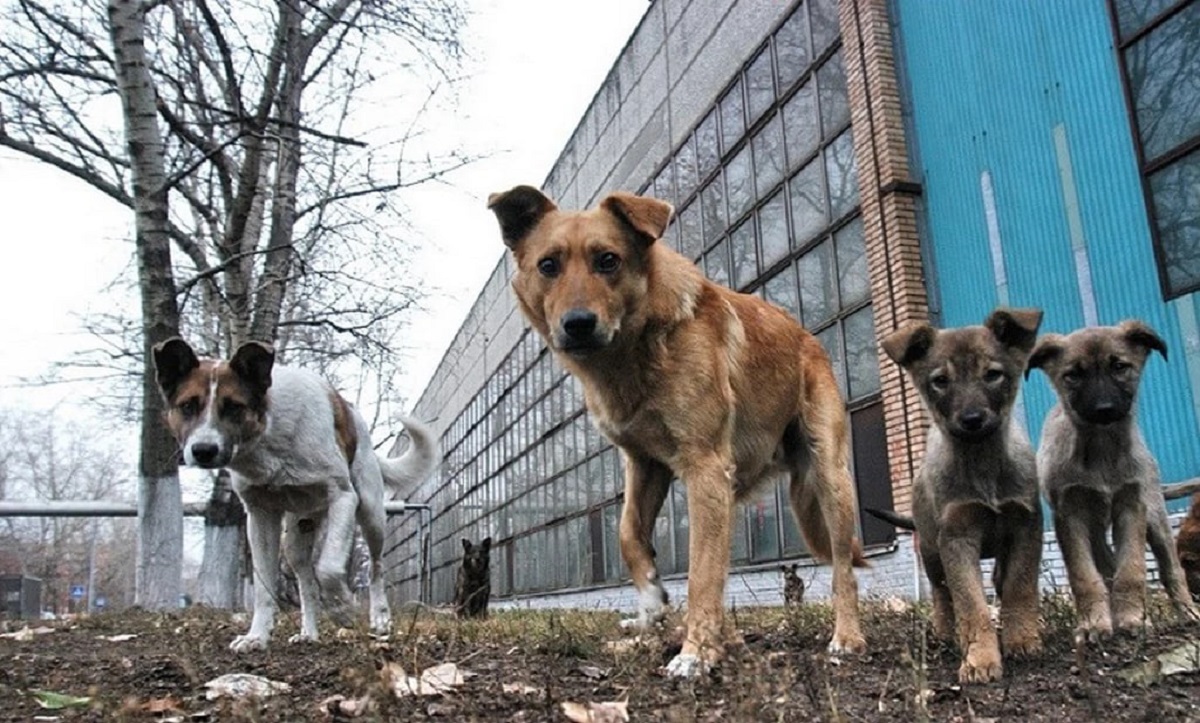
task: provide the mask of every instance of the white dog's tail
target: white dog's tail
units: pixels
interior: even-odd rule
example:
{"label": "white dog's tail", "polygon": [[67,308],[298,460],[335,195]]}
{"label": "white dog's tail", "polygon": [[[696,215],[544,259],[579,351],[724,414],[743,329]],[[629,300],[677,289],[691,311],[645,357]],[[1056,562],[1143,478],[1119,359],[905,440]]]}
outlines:
{"label": "white dog's tail", "polygon": [[436,467],[438,460],[438,444],[432,430],[419,421],[406,417],[401,417],[404,425],[410,436],[412,443],[404,454],[397,458],[378,457],[384,481],[394,497],[406,497],[414,491]]}

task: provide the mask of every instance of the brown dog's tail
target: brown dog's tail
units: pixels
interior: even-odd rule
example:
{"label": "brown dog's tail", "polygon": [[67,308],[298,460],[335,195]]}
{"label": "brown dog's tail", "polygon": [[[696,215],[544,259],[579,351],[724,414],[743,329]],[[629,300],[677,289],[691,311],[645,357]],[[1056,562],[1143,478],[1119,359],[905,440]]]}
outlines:
{"label": "brown dog's tail", "polygon": [[[832,549],[831,536],[824,515],[821,510],[816,494],[811,485],[800,486],[799,495],[794,485],[792,491],[793,509],[805,544],[810,554],[819,562],[826,564],[832,561]],[[852,537],[851,544],[852,566],[860,568],[871,567],[864,554],[861,542],[858,537]]]}
{"label": "brown dog's tail", "polygon": [[889,510],[882,510],[871,508],[864,508],[864,511],[873,516],[896,527],[907,530],[912,531],[916,529],[914,520],[910,517],[904,516]]}

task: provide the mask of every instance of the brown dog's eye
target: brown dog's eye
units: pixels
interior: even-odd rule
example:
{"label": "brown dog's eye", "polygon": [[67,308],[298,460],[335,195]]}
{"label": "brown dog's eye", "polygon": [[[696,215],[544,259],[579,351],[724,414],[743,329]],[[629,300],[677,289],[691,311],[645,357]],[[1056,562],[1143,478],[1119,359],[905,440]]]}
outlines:
{"label": "brown dog's eye", "polygon": [[1111,369],[1115,372],[1122,372],[1127,370],[1131,368],[1131,364],[1120,359],[1114,359],[1111,364]]}
{"label": "brown dog's eye", "polygon": [[1062,377],[1063,381],[1071,385],[1077,384],[1081,381],[1083,376],[1081,372],[1077,369],[1072,368],[1063,372]]}
{"label": "brown dog's eye", "polygon": [[594,269],[597,273],[606,274],[611,274],[616,272],[619,268],[621,263],[621,259],[616,253],[610,252],[602,252],[596,256],[593,262]]}
{"label": "brown dog's eye", "polygon": [[929,382],[930,386],[934,391],[939,392],[945,391],[950,382],[949,376],[941,372],[930,377]]}
{"label": "brown dog's eye", "polygon": [[540,260],[537,265],[539,273],[548,278],[554,278],[560,273],[560,265],[558,259],[551,257],[547,257]]}
{"label": "brown dog's eye", "polygon": [[195,417],[199,410],[199,402],[197,398],[193,397],[186,400],[179,405],[179,409],[183,416],[188,419]]}
{"label": "brown dog's eye", "polygon": [[990,369],[985,372],[983,379],[984,379],[985,383],[994,384],[998,383],[1005,378],[1003,371],[996,369]]}

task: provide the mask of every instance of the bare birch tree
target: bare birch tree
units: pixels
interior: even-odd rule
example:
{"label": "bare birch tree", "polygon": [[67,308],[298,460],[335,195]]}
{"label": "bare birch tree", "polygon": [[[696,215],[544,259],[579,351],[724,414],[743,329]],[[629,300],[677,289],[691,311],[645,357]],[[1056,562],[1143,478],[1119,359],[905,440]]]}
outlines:
{"label": "bare birch tree", "polygon": [[[270,0],[228,4],[197,0],[83,0],[7,0],[0,23],[0,144],[72,174],[135,212],[135,241],[142,320],[140,333],[119,315],[94,320],[106,344],[81,362],[140,383],[142,429],[140,602],[156,607],[173,604],[179,591],[180,507],[174,446],[160,422],[161,405],[148,363],[151,345],[182,330],[207,354],[222,355],[249,338],[275,342],[282,358],[334,372],[348,358],[377,371],[376,388],[386,398],[389,375],[375,361],[394,354],[405,311],[420,297],[417,285],[405,282],[403,250],[411,243],[400,192],[415,185],[436,181],[473,160],[455,150],[422,147],[421,110],[453,81],[462,15],[457,3],[432,0]],[[387,113],[379,108],[385,99],[397,107]]]}

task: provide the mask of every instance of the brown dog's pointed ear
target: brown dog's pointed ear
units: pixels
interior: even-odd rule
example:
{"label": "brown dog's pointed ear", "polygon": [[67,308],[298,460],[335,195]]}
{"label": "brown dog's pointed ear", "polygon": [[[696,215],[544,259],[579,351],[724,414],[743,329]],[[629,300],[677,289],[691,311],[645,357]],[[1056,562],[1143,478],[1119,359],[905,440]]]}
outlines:
{"label": "brown dog's pointed ear", "polygon": [[173,337],[154,346],[152,350],[157,383],[165,399],[170,400],[181,381],[189,375],[199,364],[199,359],[188,343],[179,337]]}
{"label": "brown dog's pointed ear", "polygon": [[1043,314],[1040,309],[1030,308],[998,308],[991,313],[983,324],[1005,346],[1027,352],[1033,348]]}
{"label": "brown dog's pointed ear", "polygon": [[251,341],[243,344],[237,349],[230,361],[230,368],[256,391],[264,395],[271,385],[271,378],[275,355],[272,346],[261,342]]}
{"label": "brown dog's pointed ear", "polygon": [[928,324],[921,323],[909,325],[892,332],[882,339],[880,343],[885,352],[893,361],[902,367],[906,367],[919,360],[927,354],[933,343],[936,335],[936,330]]}
{"label": "brown dog's pointed ear", "polygon": [[648,246],[662,237],[670,221],[674,210],[670,203],[653,198],[640,196],[623,192],[614,192],[601,201],[600,206],[614,215],[623,222]]}
{"label": "brown dog's pointed ear", "polygon": [[556,205],[536,188],[526,185],[519,185],[505,192],[490,194],[487,200],[487,206],[496,216],[500,226],[504,243],[509,248],[514,250],[546,214],[556,209]]}
{"label": "brown dog's pointed ear", "polygon": [[1158,351],[1167,360],[1167,347],[1165,343],[1152,328],[1143,322],[1136,320],[1123,321],[1119,326],[1128,342],[1146,349],[1148,355],[1151,350]]}
{"label": "brown dog's pointed ear", "polygon": [[1040,338],[1037,342],[1030,357],[1027,362],[1024,374],[1026,380],[1033,369],[1040,368],[1044,370],[1058,358],[1064,350],[1064,336],[1057,334],[1048,334]]}

